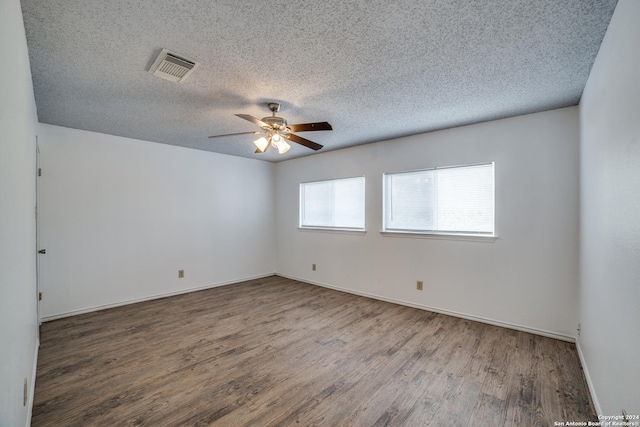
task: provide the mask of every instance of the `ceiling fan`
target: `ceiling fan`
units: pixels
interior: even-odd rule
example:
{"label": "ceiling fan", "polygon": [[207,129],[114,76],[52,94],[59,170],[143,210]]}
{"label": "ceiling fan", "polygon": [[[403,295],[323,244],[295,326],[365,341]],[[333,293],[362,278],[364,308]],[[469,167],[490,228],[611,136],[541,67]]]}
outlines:
{"label": "ceiling fan", "polygon": [[253,142],[257,148],[255,153],[265,153],[270,145],[277,149],[280,154],[286,153],[291,147],[285,140],[297,143],[316,151],[322,148],[322,145],[296,135],[294,132],[302,132],[332,130],[332,126],[327,122],[306,123],[302,124],[288,125],[286,120],[275,115],[280,109],[281,105],[278,103],[268,103],[267,105],[272,113],[272,117],[265,117],[260,120],[250,115],[242,114],[234,114],[237,116],[253,123],[260,127],[263,131],[254,131],[211,136],[209,138],[225,137],[229,136],[249,134],[260,135],[266,135]]}

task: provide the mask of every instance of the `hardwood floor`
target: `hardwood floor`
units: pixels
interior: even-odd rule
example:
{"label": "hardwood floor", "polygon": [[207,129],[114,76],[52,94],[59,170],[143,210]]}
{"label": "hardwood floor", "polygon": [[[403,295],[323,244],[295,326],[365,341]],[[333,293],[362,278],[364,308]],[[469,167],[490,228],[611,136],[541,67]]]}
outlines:
{"label": "hardwood floor", "polygon": [[573,344],[511,330],[347,294],[275,276],[266,278],[57,320],[42,325],[32,426],[402,426],[553,426],[555,421],[578,421],[597,420]]}

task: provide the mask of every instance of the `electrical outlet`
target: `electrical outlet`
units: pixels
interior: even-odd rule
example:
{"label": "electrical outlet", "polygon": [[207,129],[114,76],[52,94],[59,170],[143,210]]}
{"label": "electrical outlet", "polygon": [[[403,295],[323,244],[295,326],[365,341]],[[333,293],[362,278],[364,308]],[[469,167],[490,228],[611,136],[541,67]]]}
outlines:
{"label": "electrical outlet", "polygon": [[316,263],[312,264],[312,271],[316,271],[316,264],[314,264]]}
{"label": "electrical outlet", "polygon": [[178,278],[184,278],[184,270],[179,270],[178,273]]}
{"label": "electrical outlet", "polygon": [[24,379],[23,394],[23,406],[25,406],[27,405],[28,393],[28,383],[27,378]]}
{"label": "electrical outlet", "polygon": [[418,290],[422,291],[423,289],[423,281],[417,281],[417,287],[416,285],[417,290]]}

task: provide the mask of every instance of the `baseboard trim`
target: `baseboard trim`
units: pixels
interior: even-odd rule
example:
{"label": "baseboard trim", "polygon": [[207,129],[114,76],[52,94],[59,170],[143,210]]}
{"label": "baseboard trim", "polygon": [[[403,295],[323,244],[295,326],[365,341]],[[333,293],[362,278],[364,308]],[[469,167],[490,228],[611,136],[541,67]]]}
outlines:
{"label": "baseboard trim", "polygon": [[364,292],[327,284],[280,273],[274,273],[278,276],[343,292],[366,297],[392,303],[410,307],[429,311],[483,323],[530,333],[551,338],[574,343],[577,341],[574,337],[544,330],[482,317],[453,311],[415,303]]}
{"label": "baseboard trim", "polygon": [[604,415],[599,402],[588,368],[583,352],[581,348],[579,336],[576,340],[576,346],[579,358],[592,400],[598,416]]}
{"label": "baseboard trim", "polygon": [[30,380],[29,389],[29,393],[27,406],[27,410],[26,427],[31,427],[31,422],[34,402],[37,367],[39,351],[40,342],[39,337],[37,337],[34,352],[33,365],[32,372]]}
{"label": "baseboard trim", "polygon": [[68,317],[102,310],[132,304],[184,294],[242,282],[245,281],[258,279],[276,275],[276,273],[272,272],[260,275],[236,279],[229,281],[221,282],[170,292],[153,295],[135,299],[125,300],[119,302],[89,307],[87,308],[60,313],[48,316],[43,316],[40,320],[42,323]]}
{"label": "baseboard trim", "polygon": [[[116,303],[102,305],[41,317],[41,322],[45,322],[120,306],[158,299],[207,289],[234,284],[240,282],[268,277],[274,275],[343,292],[415,308],[434,312],[497,326],[521,331],[569,342],[576,343],[575,337],[544,330],[468,314],[402,300],[350,289],[280,273],[273,272],[265,274],[191,288],[134,299],[121,301]],[[591,390],[591,383],[588,384]]]}

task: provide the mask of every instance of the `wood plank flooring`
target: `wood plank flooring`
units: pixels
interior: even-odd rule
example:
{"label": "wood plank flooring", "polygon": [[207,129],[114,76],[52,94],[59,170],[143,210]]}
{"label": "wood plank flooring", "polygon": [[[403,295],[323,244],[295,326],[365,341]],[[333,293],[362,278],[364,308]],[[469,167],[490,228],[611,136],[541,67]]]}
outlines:
{"label": "wood plank flooring", "polygon": [[275,276],[222,287],[56,320],[42,325],[32,426],[519,426],[553,426],[555,421],[597,421],[574,344],[339,292]]}

